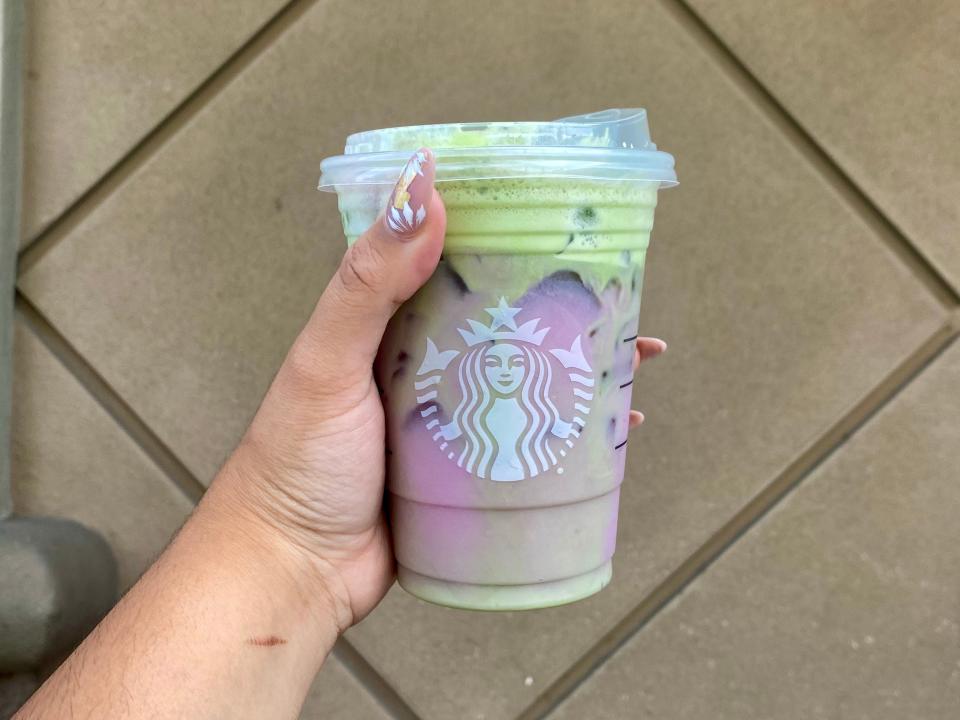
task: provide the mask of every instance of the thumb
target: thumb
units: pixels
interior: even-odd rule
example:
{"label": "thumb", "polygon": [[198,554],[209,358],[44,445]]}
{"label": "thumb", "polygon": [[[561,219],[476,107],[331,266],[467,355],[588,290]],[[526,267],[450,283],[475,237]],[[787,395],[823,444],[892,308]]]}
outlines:
{"label": "thumb", "polygon": [[409,159],[391,195],[384,213],[346,252],[337,271],[322,295],[311,318],[298,340],[307,346],[311,362],[322,377],[324,367],[333,371],[342,387],[344,379],[368,378],[379,345],[389,320],[398,307],[418,290],[435,270],[442,250],[446,219],[443,203],[434,188],[435,158],[430,150],[422,147]]}

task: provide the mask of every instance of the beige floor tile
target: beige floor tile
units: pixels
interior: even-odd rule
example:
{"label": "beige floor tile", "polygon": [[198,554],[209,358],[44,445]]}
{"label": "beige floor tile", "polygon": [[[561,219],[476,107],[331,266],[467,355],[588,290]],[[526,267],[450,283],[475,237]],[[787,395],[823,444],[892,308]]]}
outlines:
{"label": "beige floor tile", "polygon": [[313,685],[307,698],[300,716],[301,720],[386,720],[390,717],[373,698],[350,674],[339,661],[331,657],[325,663]]}
{"label": "beige floor tile", "polygon": [[960,95],[960,5],[952,0],[824,2],[769,3],[756,0],[689,0],[691,4],[776,97],[950,280],[960,289],[960,208],[955,200],[960,194],[960,147],[956,141],[956,110]]}
{"label": "beige floor tile", "polygon": [[924,719],[955,718],[960,704],[960,553],[956,541],[956,519],[960,511],[957,477],[960,455],[955,433],[960,420],[960,346],[955,345],[778,507],[590,678],[552,718],[559,720],[588,717],[598,720],[631,717],[732,720],[814,718]]}
{"label": "beige floor tile", "polygon": [[[409,3],[387,23],[375,6],[338,0],[319,4],[138,174],[22,278],[21,287],[200,477],[208,479],[237,438],[341,251],[335,203],[312,192],[319,158],[338,149],[349,130],[407,122],[502,117],[552,117],[593,108],[647,104],[658,143],[677,153],[683,185],[663,197],[649,268],[642,331],[667,337],[672,349],[645,372],[636,397],[650,419],[632,444],[614,584],[594,600],[559,610],[501,616],[469,614],[420,605],[398,591],[351,635],[355,644],[424,717],[509,717],[526,704],[675,566],[935,329],[942,312],[914,278],[836,197],[656,4],[605,3],[584,14],[551,11],[546,3],[505,3],[494,10],[474,3]],[[432,37],[428,27],[457,28]]]}
{"label": "beige floor tile", "polygon": [[101,533],[111,546],[118,563],[121,590],[129,587],[164,547],[193,506],[154,465],[22,323],[16,323],[13,434],[13,487],[16,512],[27,515],[52,515],[73,519]]}
{"label": "beige floor tile", "polygon": [[71,0],[41,0],[26,3],[28,36],[25,133],[26,151],[23,225],[25,238],[33,237],[117,161],[244,42],[283,4],[281,0],[258,0],[157,3],[143,0],[90,3]]}

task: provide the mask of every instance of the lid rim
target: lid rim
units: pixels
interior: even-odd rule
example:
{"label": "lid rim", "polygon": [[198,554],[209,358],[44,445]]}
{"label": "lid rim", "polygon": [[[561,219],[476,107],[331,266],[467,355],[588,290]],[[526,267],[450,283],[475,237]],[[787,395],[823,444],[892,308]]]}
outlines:
{"label": "lid rim", "polygon": [[436,181],[533,178],[652,182],[666,188],[677,183],[673,156],[657,148],[650,136],[646,110],[642,108],[618,108],[549,121],[442,123],[367,130],[349,134],[343,154],[325,158],[321,163],[320,189],[332,189],[337,186],[392,184],[412,153],[419,147],[430,147],[436,159]]}
{"label": "lid rim", "polygon": [[[524,177],[576,177],[582,179],[676,180],[674,156],[660,150],[615,150],[591,148],[540,148],[518,147],[500,153],[501,148],[440,149],[434,151],[438,181]],[[339,155],[326,158],[320,164],[320,186],[393,183],[410,154],[405,151],[386,151],[362,156]],[[384,173],[382,180],[370,177]],[[351,175],[352,179],[344,179],[343,175]]]}
{"label": "lid rim", "polygon": [[[674,175],[672,178],[657,178],[653,177],[643,178],[608,178],[588,176],[563,176],[534,174],[532,175],[507,175],[476,177],[457,177],[438,179],[434,182],[441,184],[448,182],[484,181],[489,180],[542,179],[550,179],[576,181],[645,183],[656,186],[657,190],[667,190],[678,186],[679,182]],[[321,182],[316,189],[322,192],[338,192],[338,189],[358,187],[387,187],[392,186],[394,182],[378,181],[373,180],[365,181],[352,180],[354,181]]]}
{"label": "lid rim", "polygon": [[[436,175],[435,183],[440,184],[450,182],[479,182],[491,180],[556,180],[633,183],[656,185],[658,189],[669,189],[679,184],[675,171],[671,168],[648,168],[642,173],[637,173],[633,175],[577,171],[569,170],[563,173],[538,170],[530,172],[492,172],[481,174],[453,173]],[[338,188],[379,186],[384,187],[392,186],[396,181],[396,174],[383,174],[378,178],[374,172],[361,176],[337,177],[327,173],[321,177],[317,189],[323,191],[336,192]]]}
{"label": "lid rim", "polygon": [[533,120],[509,121],[478,121],[399,126],[361,131],[348,135],[344,150],[344,155],[361,155],[383,151],[404,150],[411,153],[420,144],[436,147],[506,147],[515,146],[538,147],[581,147],[656,150],[650,134],[645,108],[628,108],[613,108],[549,121]]}

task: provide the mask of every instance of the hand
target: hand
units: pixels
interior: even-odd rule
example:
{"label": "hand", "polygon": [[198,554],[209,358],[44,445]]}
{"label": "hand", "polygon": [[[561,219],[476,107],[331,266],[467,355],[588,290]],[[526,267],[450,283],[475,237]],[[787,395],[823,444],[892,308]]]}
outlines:
{"label": "hand", "polygon": [[446,223],[444,206],[433,186],[435,169],[432,153],[422,149],[411,158],[391,197],[388,210],[348,251],[288,354],[242,442],[212,486],[209,495],[215,496],[307,558],[332,598],[340,632],[364,617],[379,601],[393,583],[395,567],[382,506],[385,466],[384,414],[372,373],[373,361],[390,316],[430,277],[440,259]]}

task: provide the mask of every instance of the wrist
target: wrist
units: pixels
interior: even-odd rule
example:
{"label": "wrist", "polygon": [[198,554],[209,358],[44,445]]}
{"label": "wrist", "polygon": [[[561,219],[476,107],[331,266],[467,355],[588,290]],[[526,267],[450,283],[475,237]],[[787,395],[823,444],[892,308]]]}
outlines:
{"label": "wrist", "polygon": [[218,537],[217,543],[229,544],[230,557],[242,556],[243,561],[262,575],[262,584],[278,597],[290,599],[317,624],[332,631],[333,641],[354,622],[348,594],[342,581],[332,565],[303,545],[294,533],[287,532],[264,509],[264,505],[251,489],[249,480],[244,478],[242,469],[231,459],[211,485],[190,521],[208,537]]}

